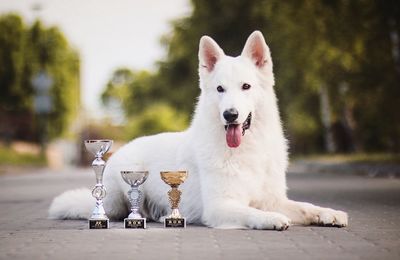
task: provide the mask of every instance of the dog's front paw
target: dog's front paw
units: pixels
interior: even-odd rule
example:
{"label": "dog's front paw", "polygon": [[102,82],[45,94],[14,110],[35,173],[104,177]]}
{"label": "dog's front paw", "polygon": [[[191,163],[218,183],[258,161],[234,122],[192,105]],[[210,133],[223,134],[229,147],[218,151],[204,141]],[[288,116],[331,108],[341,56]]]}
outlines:
{"label": "dog's front paw", "polygon": [[276,230],[280,231],[287,230],[289,228],[290,224],[290,219],[283,215],[275,219],[274,222],[273,229]]}
{"label": "dog's front paw", "polygon": [[259,219],[258,223],[252,223],[254,224],[250,227],[252,228],[257,229],[266,229],[282,231],[288,229],[290,225],[290,219],[284,215],[279,213],[273,212],[269,212],[265,215],[264,215],[262,219]]}
{"label": "dog's front paw", "polygon": [[348,217],[347,213],[342,211],[329,209],[330,210],[325,210],[319,213],[317,224],[325,226],[340,227],[344,227],[348,225]]}

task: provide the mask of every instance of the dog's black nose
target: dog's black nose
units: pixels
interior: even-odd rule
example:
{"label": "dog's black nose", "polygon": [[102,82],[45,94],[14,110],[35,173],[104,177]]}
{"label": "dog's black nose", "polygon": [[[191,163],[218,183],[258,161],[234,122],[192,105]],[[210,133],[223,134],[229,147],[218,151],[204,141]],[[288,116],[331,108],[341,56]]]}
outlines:
{"label": "dog's black nose", "polygon": [[237,110],[233,108],[229,109],[225,111],[224,110],[223,116],[228,123],[232,123],[233,122],[237,119],[239,114]]}

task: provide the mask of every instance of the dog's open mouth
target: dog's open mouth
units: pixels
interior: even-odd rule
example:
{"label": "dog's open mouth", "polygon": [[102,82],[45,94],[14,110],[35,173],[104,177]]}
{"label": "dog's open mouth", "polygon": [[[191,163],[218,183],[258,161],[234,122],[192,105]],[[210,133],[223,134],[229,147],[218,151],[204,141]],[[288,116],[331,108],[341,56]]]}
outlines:
{"label": "dog's open mouth", "polygon": [[249,129],[251,125],[252,113],[249,113],[249,114],[244,123],[240,124],[231,124],[225,125],[226,135],[226,141],[229,147],[234,148],[238,147],[241,143],[241,139],[243,135],[244,137],[245,131]]}

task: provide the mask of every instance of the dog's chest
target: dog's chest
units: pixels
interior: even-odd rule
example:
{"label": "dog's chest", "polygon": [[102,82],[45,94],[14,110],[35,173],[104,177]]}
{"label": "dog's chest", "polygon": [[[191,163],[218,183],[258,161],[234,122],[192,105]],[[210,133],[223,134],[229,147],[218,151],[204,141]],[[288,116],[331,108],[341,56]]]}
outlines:
{"label": "dog's chest", "polygon": [[204,176],[204,183],[207,187],[207,192],[215,193],[218,196],[234,198],[245,203],[256,200],[263,200],[263,198],[270,197],[276,193],[277,188],[284,188],[285,184],[282,178],[284,171],[279,167],[279,163],[282,159],[266,147],[260,148],[256,145],[250,147],[242,146],[234,150],[219,151],[215,149],[208,153],[202,153],[199,162],[198,168]]}
{"label": "dog's chest", "polygon": [[242,200],[251,200],[262,196],[263,191],[263,187],[265,187],[267,178],[265,168],[263,165],[257,164],[253,164],[249,162],[243,161],[227,161],[220,167],[216,171],[212,179],[216,182],[218,188],[222,191],[228,196],[231,196],[239,198]]}

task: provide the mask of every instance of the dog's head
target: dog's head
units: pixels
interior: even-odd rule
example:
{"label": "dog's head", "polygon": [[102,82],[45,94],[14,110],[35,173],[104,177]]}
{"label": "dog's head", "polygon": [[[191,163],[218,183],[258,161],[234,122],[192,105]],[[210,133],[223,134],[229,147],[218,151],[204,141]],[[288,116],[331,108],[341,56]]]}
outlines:
{"label": "dog's head", "polygon": [[200,85],[202,92],[206,93],[207,99],[212,99],[213,104],[218,104],[220,119],[226,132],[226,140],[229,147],[236,148],[241,144],[241,140],[247,130],[251,128],[251,123],[252,119],[255,115],[257,105],[263,95],[261,94],[265,88],[272,88],[274,81],[272,70],[272,62],[269,49],[261,32],[256,31],[251,34],[247,40],[240,56],[236,57],[231,57],[224,54],[224,52],[213,39],[207,36],[203,36],[200,41],[199,50],[199,63]]}

